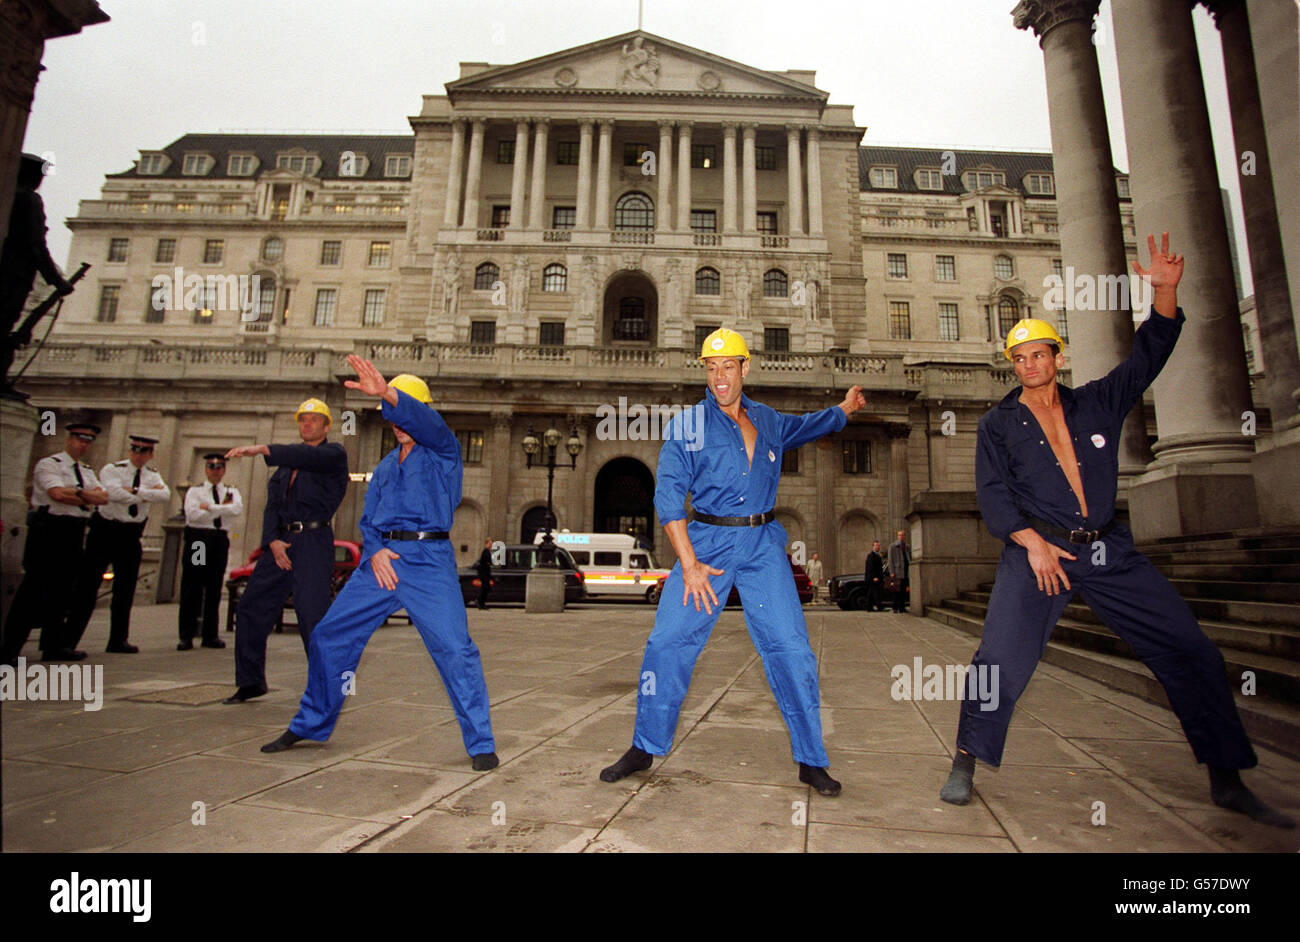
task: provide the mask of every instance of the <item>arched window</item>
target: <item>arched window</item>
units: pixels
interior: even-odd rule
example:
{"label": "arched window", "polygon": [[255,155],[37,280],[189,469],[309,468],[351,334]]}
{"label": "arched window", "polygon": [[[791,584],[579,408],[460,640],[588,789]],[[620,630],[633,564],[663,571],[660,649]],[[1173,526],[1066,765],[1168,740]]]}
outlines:
{"label": "arched window", "polygon": [[265,239],[263,246],[262,256],[264,260],[272,262],[279,261],[283,256],[284,246],[282,238],[271,236]]}
{"label": "arched window", "polygon": [[646,304],[644,299],[636,297],[625,297],[620,300],[616,320],[613,326],[613,339],[619,341],[645,341],[648,337],[648,321],[646,317]]}
{"label": "arched window", "polygon": [[615,207],[615,230],[650,230],[654,228],[654,205],[648,196],[639,192],[630,192],[619,198]]}
{"label": "arched window", "polygon": [[709,267],[704,267],[697,270],[695,277],[695,294],[700,295],[720,295],[720,275],[716,269]]}
{"label": "arched window", "polygon": [[998,305],[998,324],[1000,337],[1005,338],[1020,318],[1019,306],[1013,298],[1004,295]]}
{"label": "arched window", "polygon": [[491,290],[500,277],[499,267],[493,262],[483,262],[475,268],[475,290]]}
{"label": "arched window", "polygon": [[788,278],[785,272],[779,269],[770,269],[763,275],[763,297],[786,298],[789,292],[788,283]]}
{"label": "arched window", "polygon": [[567,288],[567,269],[563,264],[555,263],[545,267],[543,271],[542,287],[544,292],[565,292]]}

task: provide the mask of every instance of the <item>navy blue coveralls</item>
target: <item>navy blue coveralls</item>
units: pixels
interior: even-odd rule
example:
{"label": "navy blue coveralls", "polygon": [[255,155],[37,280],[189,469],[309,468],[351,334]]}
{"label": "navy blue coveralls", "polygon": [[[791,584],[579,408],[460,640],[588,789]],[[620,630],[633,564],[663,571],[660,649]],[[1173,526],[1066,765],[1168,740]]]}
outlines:
{"label": "navy blue coveralls", "polygon": [[[452,546],[448,540],[385,540],[381,534],[393,531],[450,531],[461,496],[463,471],[460,444],[437,411],[399,390],[397,406],[382,404],[383,416],[416,439],[404,462],[399,460],[400,446],[379,462],[368,486],[360,527],[364,540],[362,562],[312,634],[309,649],[308,685],[289,730],[302,738],[325,741],[332,732],[364,648],[374,631],[398,608],[406,609],[439,671],[462,732],[465,747],[470,755],[496,751],[489,718],[489,700],[478,649],[468,634],[466,612]],[[390,563],[399,581],[393,591],[377,583],[369,559],[383,546],[400,555]]]}
{"label": "navy blue coveralls", "polygon": [[1104,377],[1074,389],[1058,386],[1064,417],[1075,450],[1089,513],[1087,519],[1034,414],[1019,401],[1021,389],[1014,390],[979,421],[975,477],[979,508],[990,533],[1007,543],[1001,554],[982,635],[971,669],[998,665],[998,708],[984,711],[976,698],[963,700],[956,746],[984,762],[999,766],[1014,705],[1025,688],[1067,604],[1077,591],[1108,628],[1128,643],[1163,686],[1199,763],[1234,769],[1254,767],[1257,760],[1240,721],[1227,679],[1223,657],[1200,629],[1195,617],[1171,583],[1134,546],[1131,532],[1119,524],[1096,543],[1075,544],[1051,532],[1039,533],[1078,558],[1059,561],[1073,588],[1051,596],[1039,589],[1025,549],[1009,539],[1011,533],[1030,527],[1026,513],[1067,529],[1101,529],[1113,519],[1118,479],[1118,449],[1123,421],[1171,355],[1186,317],[1180,307],[1172,320],[1153,312],[1135,334],[1131,355]]}
{"label": "navy blue coveralls", "polygon": [[[301,638],[306,649],[313,629],[330,605],[334,552],[331,520],[345,494],[348,483],[347,456],[343,445],[326,440],[316,447],[307,444],[271,445],[265,463],[277,467],[268,484],[268,497],[264,514],[260,556],[238,605],[236,627],[236,682],[240,687],[265,684],[266,640],[277,622],[287,596],[292,592]],[[268,545],[275,540],[287,541],[292,570],[279,569]],[[290,532],[290,524],[321,522],[318,528]]]}
{"label": "navy blue coveralls", "polygon": [[[698,560],[725,572],[708,578],[719,601],[724,604],[734,583],[740,594],[747,627],[789,731],[795,761],[824,769],[830,764],[822,741],[817,662],[811,647],[786,550],[787,532],[776,520],[758,527],[715,526],[692,520],[686,529]],[[838,406],[805,415],[782,414],[741,394],[741,403],[758,434],[750,465],[739,425],[721,410],[711,389],[705,400],[688,411],[701,419],[693,430],[682,426],[686,411],[672,419],[658,460],[655,506],[662,525],[685,518],[684,503],[689,491],[694,511],[716,516],[748,516],[773,510],[784,452],[843,428],[848,418]],[[640,676],[634,746],[657,756],[670,752],[679,714],[694,666],[722,610],[721,603],[710,613],[682,603],[684,587],[680,560],[663,584],[654,626],[647,643]]]}

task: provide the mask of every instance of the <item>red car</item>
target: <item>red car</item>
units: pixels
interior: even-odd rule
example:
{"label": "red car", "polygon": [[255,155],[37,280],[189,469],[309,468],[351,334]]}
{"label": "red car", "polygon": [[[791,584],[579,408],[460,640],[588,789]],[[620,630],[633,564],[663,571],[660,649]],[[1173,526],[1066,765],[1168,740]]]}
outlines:
{"label": "red car", "polygon": [[[331,579],[331,599],[336,596],[360,562],[361,546],[356,542],[334,539],[334,564]],[[263,550],[259,547],[251,553],[246,564],[231,571],[227,580],[228,599],[226,631],[234,631],[237,604]],[[275,628],[279,633],[283,627],[283,612]],[[285,608],[292,607],[292,594],[285,601]]]}
{"label": "red car", "polygon": [[[786,554],[790,564],[799,600],[801,605],[811,603],[813,596],[813,591],[811,581],[802,565],[794,563],[790,554]],[[738,591],[734,583],[726,602],[726,606],[737,606],[741,604]]]}

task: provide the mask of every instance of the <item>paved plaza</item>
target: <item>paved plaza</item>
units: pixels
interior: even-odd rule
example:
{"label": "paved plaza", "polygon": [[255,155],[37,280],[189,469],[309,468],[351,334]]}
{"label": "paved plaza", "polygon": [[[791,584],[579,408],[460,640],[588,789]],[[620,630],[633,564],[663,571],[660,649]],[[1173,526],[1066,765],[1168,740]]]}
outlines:
{"label": "paved plaza", "polygon": [[[1001,771],[979,768],[974,801],[961,809],[937,800],[951,760],[959,704],[942,700],[896,701],[890,696],[893,665],[966,664],[976,639],[921,617],[808,606],[804,611],[820,667],[825,740],[843,795],[828,800],[799,784],[786,731],[738,609],[725,612],[697,666],[672,753],[647,772],[607,785],[597,775],[631,744],[639,663],[654,611],[644,604],[585,604],[558,615],[526,615],[521,607],[469,611],[470,629],[482,652],[501,767],[473,774],[441,682],[413,627],[396,618],[375,633],[358,670],[355,692],[331,740],[265,756],[258,748],[286,728],[305,684],[306,661],[294,629],[270,638],[267,697],[234,707],[219,703],[233,688],[233,634],[226,650],[175,651],[176,607],[139,605],[132,619],[138,656],[104,655],[108,609],[101,605],[81,646],[103,667],[103,709],[87,712],[79,702],[3,703],[3,847],[4,851],[420,851],[833,851],[1296,852],[1300,832],[1269,829],[1209,804],[1207,782],[1170,711],[1044,664],[1019,704]],[[1260,748],[1260,767],[1245,777],[1265,801],[1300,817],[1300,763]]]}

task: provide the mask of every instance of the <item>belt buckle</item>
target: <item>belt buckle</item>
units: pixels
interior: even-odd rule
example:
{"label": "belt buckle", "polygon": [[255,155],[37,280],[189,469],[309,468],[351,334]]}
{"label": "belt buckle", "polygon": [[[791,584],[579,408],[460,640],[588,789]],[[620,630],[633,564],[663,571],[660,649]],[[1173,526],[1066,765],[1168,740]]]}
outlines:
{"label": "belt buckle", "polygon": [[285,527],[287,533],[299,533],[303,532],[303,525],[301,521],[296,522],[292,522]]}
{"label": "belt buckle", "polygon": [[1068,538],[1071,543],[1080,544],[1085,544],[1095,542],[1099,537],[1099,531],[1094,530],[1075,529],[1071,530]]}

